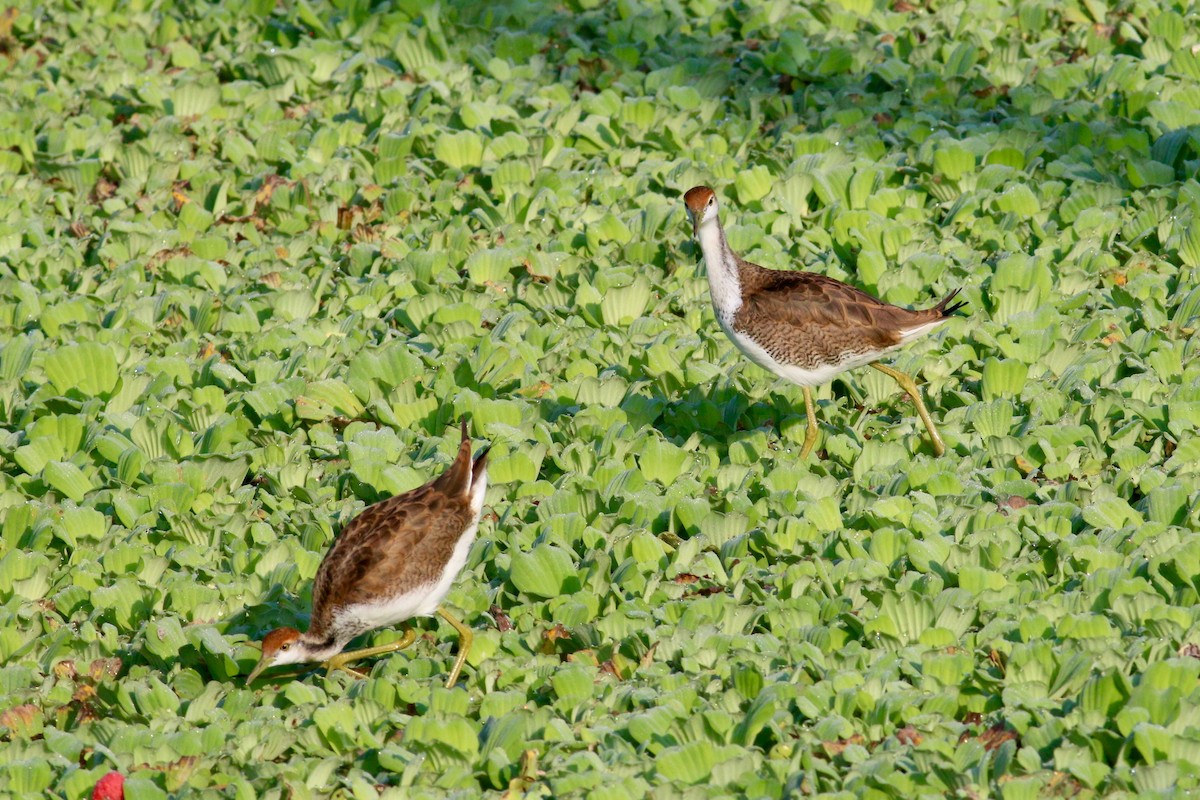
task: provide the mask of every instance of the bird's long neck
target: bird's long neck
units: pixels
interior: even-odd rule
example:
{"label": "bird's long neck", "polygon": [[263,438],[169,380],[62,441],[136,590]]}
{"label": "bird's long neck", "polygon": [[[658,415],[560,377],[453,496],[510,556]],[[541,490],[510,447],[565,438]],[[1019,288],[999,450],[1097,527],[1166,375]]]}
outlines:
{"label": "bird's long neck", "polygon": [[731,326],[733,318],[743,302],[738,259],[729,246],[716,214],[712,213],[697,226],[696,233],[704,258],[713,305],[719,322],[726,327]]}
{"label": "bird's long neck", "polygon": [[353,636],[345,637],[339,636],[333,632],[317,632],[309,631],[301,635],[297,643],[305,657],[301,660],[308,661],[324,661],[339,653]]}

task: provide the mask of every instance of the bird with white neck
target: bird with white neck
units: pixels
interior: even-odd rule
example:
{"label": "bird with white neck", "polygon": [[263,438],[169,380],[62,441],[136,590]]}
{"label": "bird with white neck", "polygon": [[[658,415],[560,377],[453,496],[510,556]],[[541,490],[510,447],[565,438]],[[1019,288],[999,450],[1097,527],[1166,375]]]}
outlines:
{"label": "bird with white neck", "polygon": [[911,376],[878,362],[882,356],[945,324],[965,302],[955,302],[957,288],[931,308],[912,310],[889,304],[838,280],[811,272],[768,269],[741,259],[729,246],[719,218],[718,200],[712,188],[697,185],[684,195],[685,207],[702,252],[717,322],[728,337],[750,360],[774,374],[802,387],[808,424],[800,458],[808,457],[819,435],[811,389],[852,368],[868,365],[892,377],[913,400],[929,433],[934,452],[940,456],[946,448]]}

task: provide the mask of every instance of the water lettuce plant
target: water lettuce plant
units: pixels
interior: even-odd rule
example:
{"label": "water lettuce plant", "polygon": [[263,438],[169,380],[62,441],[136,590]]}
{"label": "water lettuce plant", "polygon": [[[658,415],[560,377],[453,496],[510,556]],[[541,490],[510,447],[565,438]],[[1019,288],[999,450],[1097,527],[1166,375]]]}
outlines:
{"label": "water lettuce plant", "polygon": [[[944,1],[869,0],[496,3],[340,0],[32,4],[20,1],[0,14],[0,791],[16,796],[87,797],[114,770],[127,798],[549,796],[1169,797],[1196,788],[1200,761],[1199,513],[1200,326],[1200,39],[1192,0]],[[455,631],[431,619],[408,652],[376,662],[367,681],[313,673],[248,689],[260,633],[301,620],[314,570],[337,529],[367,503],[421,484],[451,459],[460,416],[494,445],[487,515],[450,602],[477,634],[460,687],[442,689]],[[801,393],[745,361],[717,330],[679,196],[697,182],[718,187],[733,249],[768,267],[815,269],[903,304],[923,304],[961,285],[970,314],[896,356],[897,367],[918,376],[950,451],[934,459],[904,398],[886,378],[861,369],[821,389],[820,459],[797,460],[804,429]]]}

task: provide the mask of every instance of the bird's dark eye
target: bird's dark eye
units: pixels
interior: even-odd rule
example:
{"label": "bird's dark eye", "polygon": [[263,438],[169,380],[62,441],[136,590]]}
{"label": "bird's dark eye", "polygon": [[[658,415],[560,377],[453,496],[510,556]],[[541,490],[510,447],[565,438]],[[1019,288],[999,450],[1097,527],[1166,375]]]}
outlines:
{"label": "bird's dark eye", "polygon": [[715,197],[710,197],[710,198],[707,204],[709,206],[713,205],[715,201]]}
{"label": "bird's dark eye", "polygon": [[285,643],[280,646],[279,650],[282,651],[286,651],[291,648],[290,647],[290,643]]}

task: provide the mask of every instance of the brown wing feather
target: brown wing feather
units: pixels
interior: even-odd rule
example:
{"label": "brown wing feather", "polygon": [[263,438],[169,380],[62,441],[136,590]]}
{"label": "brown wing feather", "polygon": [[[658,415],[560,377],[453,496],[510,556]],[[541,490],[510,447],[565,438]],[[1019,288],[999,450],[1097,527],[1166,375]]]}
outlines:
{"label": "brown wing feather", "polygon": [[316,636],[324,635],[338,608],[434,581],[452,554],[454,546],[470,521],[468,494],[473,475],[470,441],[464,419],[460,448],[454,462],[442,475],[425,485],[369,506],[344,528],[326,554],[314,579],[309,633]]}
{"label": "brown wing feather", "polygon": [[900,343],[903,331],[945,316],[943,305],[921,310],[906,309],[882,301],[863,291],[829,277],[809,272],[770,270],[742,261],[740,270],[744,299],[735,320],[735,327],[754,316],[776,323],[774,333],[759,337],[763,346],[780,360],[805,366],[823,362],[837,363],[845,354],[889,349]]}
{"label": "brown wing feather", "polygon": [[446,472],[432,482],[432,487],[451,496],[463,496],[469,492],[472,476],[471,441],[468,434],[467,425],[465,418],[461,421],[461,438],[459,450],[455,460]]}
{"label": "brown wing feather", "polygon": [[325,632],[337,610],[344,606],[367,601],[433,582],[451,556],[456,543],[470,521],[470,511],[464,498],[451,497],[428,485],[370,506],[342,531],[322,562],[313,584],[313,614],[308,631],[317,637]]}

